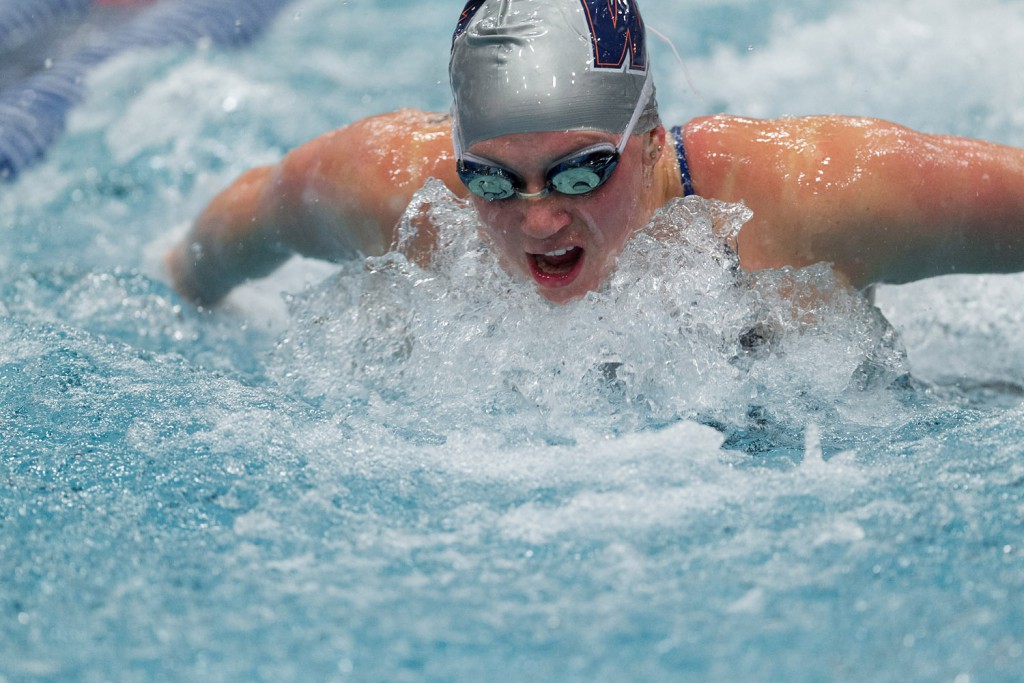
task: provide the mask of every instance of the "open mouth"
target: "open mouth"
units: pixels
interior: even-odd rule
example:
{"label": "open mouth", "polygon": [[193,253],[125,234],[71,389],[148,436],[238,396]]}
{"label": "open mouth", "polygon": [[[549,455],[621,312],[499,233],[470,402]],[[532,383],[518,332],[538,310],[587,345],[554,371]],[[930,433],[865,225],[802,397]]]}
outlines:
{"label": "open mouth", "polygon": [[540,254],[529,254],[531,269],[534,279],[539,283],[546,286],[565,286],[571,283],[577,276],[584,260],[584,248],[574,246]]}

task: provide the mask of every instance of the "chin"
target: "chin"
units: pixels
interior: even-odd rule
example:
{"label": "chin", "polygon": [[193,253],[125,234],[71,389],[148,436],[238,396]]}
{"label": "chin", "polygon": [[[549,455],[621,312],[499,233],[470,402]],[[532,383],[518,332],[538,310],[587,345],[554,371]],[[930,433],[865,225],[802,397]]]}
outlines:
{"label": "chin", "polygon": [[599,283],[593,286],[589,286],[580,282],[576,282],[571,286],[559,288],[538,287],[538,293],[548,301],[555,304],[565,304],[582,299],[591,291],[596,291]]}

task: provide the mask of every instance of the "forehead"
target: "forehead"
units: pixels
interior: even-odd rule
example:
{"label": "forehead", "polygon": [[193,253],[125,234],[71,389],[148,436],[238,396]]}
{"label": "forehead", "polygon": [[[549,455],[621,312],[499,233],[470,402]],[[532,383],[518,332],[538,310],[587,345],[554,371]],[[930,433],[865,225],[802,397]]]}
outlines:
{"label": "forehead", "polygon": [[618,138],[610,133],[593,130],[575,130],[551,132],[509,134],[475,143],[467,152],[510,166],[525,168],[532,166],[544,166],[552,160],[559,159],[576,150],[602,142],[618,143]]}

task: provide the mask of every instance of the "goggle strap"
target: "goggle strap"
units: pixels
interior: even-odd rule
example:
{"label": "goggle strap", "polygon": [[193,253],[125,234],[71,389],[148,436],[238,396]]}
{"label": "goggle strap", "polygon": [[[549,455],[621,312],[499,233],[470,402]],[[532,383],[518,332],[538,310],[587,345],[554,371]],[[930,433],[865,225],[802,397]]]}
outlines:
{"label": "goggle strap", "polygon": [[624,150],[633,131],[650,97],[653,87],[653,79],[651,75],[651,69],[648,68],[640,95],[628,125],[617,148],[620,155]]}
{"label": "goggle strap", "polygon": [[452,124],[452,138],[454,155],[456,160],[459,160],[463,158],[463,150],[461,138],[461,132],[458,118],[457,107],[453,104],[451,112]]}

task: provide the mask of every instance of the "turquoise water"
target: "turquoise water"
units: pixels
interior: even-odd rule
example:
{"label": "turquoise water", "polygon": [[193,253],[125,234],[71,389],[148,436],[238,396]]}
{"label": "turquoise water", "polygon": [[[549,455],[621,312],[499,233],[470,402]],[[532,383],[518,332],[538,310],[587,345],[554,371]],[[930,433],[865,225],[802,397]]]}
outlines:
{"label": "turquoise water", "polygon": [[[394,256],[336,267],[298,260],[268,280],[246,286],[214,312],[197,311],[170,291],[159,258],[213,194],[238,174],[331,127],[402,105],[443,110],[451,2],[296,2],[254,47],[237,53],[203,47],[124,55],[92,72],[88,96],[46,162],[0,191],[0,681],[53,680],[625,681],[1017,681],[1024,666],[1024,360],[1021,276],[961,276],[878,290],[878,309],[835,287],[828,269],[745,277],[708,234],[713,215],[743,221],[742,210],[694,199],[672,206],[655,221],[681,234],[675,241],[634,240],[609,288],[571,307],[552,308],[503,275],[474,235],[472,213],[435,186],[423,190],[447,242],[432,270],[421,270]],[[692,87],[665,46],[657,45],[659,98],[667,121],[718,111],[762,116],[831,112],[883,116],[927,131],[967,134],[1024,146],[1024,5],[986,0],[966,13],[953,1],[789,2],[784,9],[746,0],[687,4],[646,0],[644,17],[679,46]],[[821,295],[822,302],[795,311],[780,293],[789,287]]]}

